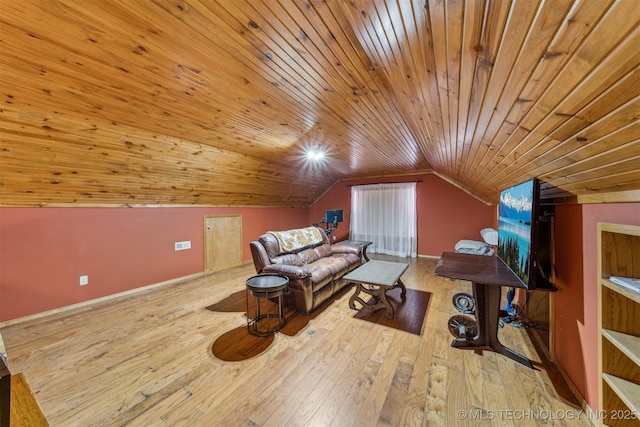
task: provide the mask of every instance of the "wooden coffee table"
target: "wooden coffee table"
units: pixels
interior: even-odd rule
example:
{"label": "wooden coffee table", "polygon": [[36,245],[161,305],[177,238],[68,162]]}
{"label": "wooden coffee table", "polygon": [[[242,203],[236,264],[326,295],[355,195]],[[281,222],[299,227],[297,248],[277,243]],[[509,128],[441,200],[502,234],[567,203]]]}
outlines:
{"label": "wooden coffee table", "polygon": [[[354,293],[349,299],[349,307],[356,310],[355,301],[372,310],[386,308],[388,318],[393,318],[394,314],[394,308],[387,299],[386,292],[398,287],[402,289],[401,295],[404,300],[406,293],[406,288],[400,278],[408,267],[408,263],[401,263],[375,260],[371,260],[344,276],[345,280],[355,283],[356,287]],[[362,292],[371,295],[373,298],[368,302],[366,302],[358,296]]]}

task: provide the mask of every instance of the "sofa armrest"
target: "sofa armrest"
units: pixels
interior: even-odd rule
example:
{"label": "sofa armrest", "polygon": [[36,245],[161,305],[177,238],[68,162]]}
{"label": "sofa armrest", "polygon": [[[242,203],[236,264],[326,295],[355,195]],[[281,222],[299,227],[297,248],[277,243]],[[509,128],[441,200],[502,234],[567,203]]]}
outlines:
{"label": "sofa armrest", "polygon": [[253,241],[249,243],[255,268],[257,273],[261,273],[264,267],[271,263],[265,248],[259,241]]}
{"label": "sofa armrest", "polygon": [[331,252],[332,254],[341,253],[349,253],[359,255],[363,254],[362,253],[362,247],[360,246],[348,244],[341,244],[337,245],[331,245]]}
{"label": "sofa armrest", "polygon": [[281,275],[297,279],[304,279],[311,276],[307,269],[303,267],[295,266],[284,264],[271,264],[266,266],[262,269],[262,273],[269,273]]}

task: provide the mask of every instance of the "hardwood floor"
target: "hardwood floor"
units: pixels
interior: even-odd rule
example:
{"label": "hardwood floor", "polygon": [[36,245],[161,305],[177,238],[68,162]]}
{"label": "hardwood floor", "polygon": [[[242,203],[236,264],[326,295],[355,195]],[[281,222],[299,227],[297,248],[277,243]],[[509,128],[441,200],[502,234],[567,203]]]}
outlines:
{"label": "hardwood floor", "polygon": [[[421,336],[352,318],[355,312],[348,308],[349,291],[327,307],[294,337],[278,333],[267,351],[246,361],[228,362],[215,359],[210,348],[215,340],[224,333],[247,324],[243,312],[214,312],[205,308],[245,288],[245,279],[256,273],[250,264],[199,278],[1,329],[13,373],[24,372],[51,426],[182,426],[371,426],[540,425],[591,425],[579,407],[553,367],[538,356],[525,330],[507,326],[499,331],[501,342],[532,359],[538,369],[532,370],[496,354],[453,349],[446,321],[455,311],[450,301],[454,291],[470,290],[470,284],[433,276],[437,260],[421,258],[412,260],[402,279],[407,287],[433,293]],[[370,258],[395,260],[373,254]]]}

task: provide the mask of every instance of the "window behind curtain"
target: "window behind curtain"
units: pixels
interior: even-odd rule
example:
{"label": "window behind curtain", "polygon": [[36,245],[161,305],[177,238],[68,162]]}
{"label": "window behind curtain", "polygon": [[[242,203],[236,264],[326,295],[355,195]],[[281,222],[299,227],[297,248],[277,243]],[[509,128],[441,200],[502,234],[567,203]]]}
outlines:
{"label": "window behind curtain", "polygon": [[350,230],[351,238],[355,240],[372,241],[372,245],[368,247],[368,252],[405,257],[417,257],[417,224],[416,201],[416,183],[396,183],[394,184],[383,184],[352,186]]}

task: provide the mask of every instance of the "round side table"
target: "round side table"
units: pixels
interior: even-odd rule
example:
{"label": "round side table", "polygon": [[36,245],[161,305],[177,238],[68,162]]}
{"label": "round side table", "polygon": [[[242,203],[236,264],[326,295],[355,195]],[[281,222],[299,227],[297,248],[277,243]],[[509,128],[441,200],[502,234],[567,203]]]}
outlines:
{"label": "round side table", "polygon": [[[289,278],[271,274],[261,274],[250,278],[246,280],[246,304],[247,326],[249,332],[254,335],[259,336],[267,336],[282,328],[286,322],[283,312],[283,294],[289,283]],[[278,309],[277,313],[273,313],[268,310],[265,314],[261,312],[261,303],[263,299],[272,299],[277,298],[277,303]],[[254,297],[255,309],[253,318],[249,313],[249,292]],[[276,320],[274,328],[272,326],[272,319]],[[266,323],[266,326],[261,327],[259,326]]]}

